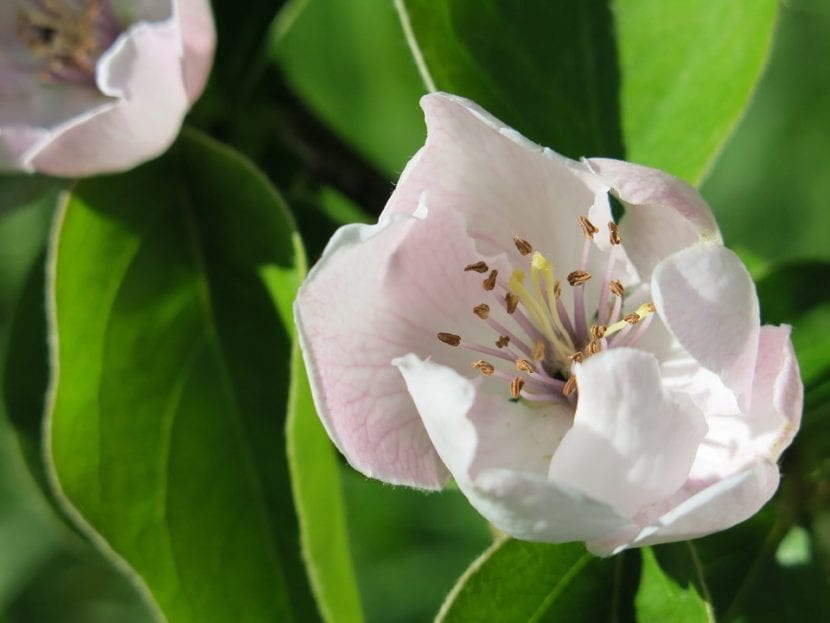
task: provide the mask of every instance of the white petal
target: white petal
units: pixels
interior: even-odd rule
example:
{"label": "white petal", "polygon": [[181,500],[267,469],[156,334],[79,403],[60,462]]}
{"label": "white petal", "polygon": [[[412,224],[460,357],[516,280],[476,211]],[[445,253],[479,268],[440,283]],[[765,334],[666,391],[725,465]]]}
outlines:
{"label": "white petal", "polygon": [[721,237],[717,224],[709,207],[697,191],[686,183],[660,170],[612,159],[594,158],[587,161],[592,170],[609,184],[615,194],[626,207],[626,213],[620,224],[620,233],[629,257],[639,272],[643,281],[648,281],[654,268],[661,260],[675,252],[703,240],[721,242]]}
{"label": "white petal", "polygon": [[633,517],[640,509],[672,494],[685,482],[699,445],[707,430],[703,414],[683,395],[666,391],[663,387],[657,360],[653,355],[632,349],[616,348],[593,356],[577,367],[576,374],[579,396],[574,426],[567,434],[551,462],[550,477],[555,481],[612,506],[625,516]]}
{"label": "white petal", "polygon": [[547,480],[545,473],[550,457],[569,425],[571,415],[568,407],[549,405],[536,408],[508,401],[505,385],[491,379],[470,380],[447,367],[409,355],[396,361],[436,449],[472,505],[499,529],[518,538],[550,542],[566,542],[622,533],[633,534],[636,530],[609,507]]}
{"label": "white petal", "polygon": [[760,326],[759,306],[754,284],[746,269],[734,253],[717,244],[700,244],[679,252],[660,263],[655,270],[652,279],[652,291],[655,304],[662,320],[683,348],[699,363],[719,376],[725,385],[735,393],[742,409],[747,406],[752,385]]}

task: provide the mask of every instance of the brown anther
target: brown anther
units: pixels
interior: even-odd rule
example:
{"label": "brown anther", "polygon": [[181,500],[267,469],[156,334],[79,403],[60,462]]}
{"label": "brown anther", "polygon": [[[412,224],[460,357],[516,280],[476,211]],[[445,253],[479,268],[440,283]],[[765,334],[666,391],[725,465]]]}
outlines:
{"label": "brown anther", "polygon": [[583,351],[586,358],[594,355],[598,353],[602,350],[601,342],[592,339],[586,346]]}
{"label": "brown anther", "polygon": [[517,236],[514,236],[513,239],[515,245],[520,254],[524,256],[528,255],[532,253],[533,249],[532,245],[527,241]]}
{"label": "brown anther", "polygon": [[485,290],[490,291],[494,289],[496,284],[496,279],[498,274],[498,270],[493,269],[490,273],[488,277],[483,281],[483,286]]}
{"label": "brown anther", "polygon": [[590,335],[593,340],[598,340],[602,339],[605,334],[607,330],[607,325],[592,325],[590,328]]}
{"label": "brown anther", "polygon": [[488,305],[484,303],[478,305],[473,309],[473,313],[480,318],[485,320],[489,317],[489,313],[490,309]]}
{"label": "brown anther", "polygon": [[556,280],[554,284],[554,294],[557,299],[559,299],[561,295],[561,285],[559,280]]}
{"label": "brown anther", "polygon": [[591,223],[591,222],[588,218],[584,216],[579,216],[579,223],[586,238],[592,239],[595,234],[599,232],[599,229]]}
{"label": "brown anther", "polygon": [[532,363],[526,359],[520,359],[515,360],[515,366],[518,371],[525,372],[531,374],[536,372],[536,370]]}
{"label": "brown anther", "polygon": [[543,361],[545,354],[545,342],[541,339],[537,339],[534,345],[532,352],[532,358],[537,361]]}
{"label": "brown anther", "polygon": [[465,266],[464,270],[465,272],[472,271],[482,274],[488,272],[489,268],[487,264],[483,261],[478,261],[478,262]]}
{"label": "brown anther", "polygon": [[643,305],[644,309],[646,312],[655,313],[657,310],[655,304],[651,302],[649,302]]}
{"label": "brown anther", "polygon": [[621,239],[619,235],[617,225],[613,222],[608,222],[609,236],[609,240],[612,245],[621,245]]}
{"label": "brown anther", "polygon": [[563,395],[567,397],[573,394],[577,389],[576,376],[571,376],[566,382],[562,390]]}
{"label": "brown anther", "polygon": [[453,346],[458,346],[461,342],[461,337],[455,334],[444,332],[440,332],[436,335],[440,341],[446,344]]}
{"label": "brown anther", "polygon": [[509,343],[510,339],[509,336],[500,336],[496,342],[495,341],[495,345],[499,348],[503,348],[506,347]]}
{"label": "brown anther", "polygon": [[585,354],[580,351],[576,351],[578,352],[575,352],[569,356],[569,360],[575,363],[582,363],[585,358]]}
{"label": "brown anther", "polygon": [[629,313],[624,316],[623,319],[626,322],[632,325],[636,325],[640,320],[640,316],[636,313]]}
{"label": "brown anther", "polygon": [[519,297],[515,294],[511,292],[507,292],[505,296],[506,309],[508,314],[513,314],[517,308],[519,303]]}
{"label": "brown anther", "polygon": [[624,288],[619,280],[612,280],[609,284],[609,289],[611,292],[613,294],[622,298],[624,294]]}
{"label": "brown anther", "polygon": [[573,286],[581,285],[591,279],[591,275],[587,272],[582,270],[576,270],[567,275],[567,279],[570,285]]}
{"label": "brown anther", "polygon": [[512,399],[518,399],[521,391],[524,386],[525,382],[521,377],[515,377],[510,383],[510,394]]}
{"label": "brown anther", "polygon": [[483,360],[476,360],[471,363],[472,367],[478,370],[482,375],[487,376],[492,376],[495,371],[495,367],[487,361]]}

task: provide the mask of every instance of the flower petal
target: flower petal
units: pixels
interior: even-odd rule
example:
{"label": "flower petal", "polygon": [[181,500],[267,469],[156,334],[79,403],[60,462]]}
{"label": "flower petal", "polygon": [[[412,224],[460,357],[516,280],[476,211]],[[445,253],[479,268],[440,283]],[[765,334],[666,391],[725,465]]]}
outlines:
{"label": "flower petal", "polygon": [[97,73],[98,86],[102,93],[118,98],[118,104],[82,123],[74,125],[61,132],[38,153],[31,157],[36,170],[56,175],[77,176],[129,168],[164,151],[176,137],[188,104],[182,78],[179,31],[173,17],[166,21],[155,23],[140,22],[120,37],[98,62]]}
{"label": "flower petal", "polygon": [[696,361],[719,376],[725,385],[734,392],[742,409],[746,407],[750,397],[760,330],[759,304],[753,282],[745,267],[733,252],[717,244],[699,244],[679,252],[660,263],[655,270],[652,279],[652,295],[661,318],[671,333]]}
{"label": "flower petal", "polygon": [[713,411],[708,418],[710,429],[701,447],[690,474],[690,481],[708,484],[731,476],[746,469],[761,457],[774,463],[789,444],[799,427],[803,401],[803,389],[793,348],[789,338],[790,328],[786,326],[779,327],[765,326],[761,329],[752,395],[750,413],[726,409]]}
{"label": "flower petal", "polygon": [[[414,215],[384,213],[378,226],[351,225],[338,231],[301,288],[295,304],[295,315],[319,413],[334,441],[353,466],[367,475],[391,482],[426,488],[439,488],[448,476],[430,443],[400,374],[389,362],[408,353],[440,357],[441,361],[476,375],[470,363],[481,356],[437,341],[437,332],[455,332],[471,343],[488,344],[498,337],[472,310],[485,299],[481,274],[463,271],[466,265],[481,259],[465,234],[463,222],[455,215],[433,214],[424,201]],[[498,259],[484,257],[491,266],[497,267]]]}
{"label": "flower petal", "polygon": [[188,100],[191,104],[201,95],[208,78],[212,66],[216,37],[215,28],[211,11],[209,0],[177,0],[176,6],[183,47],[182,71]]}
{"label": "flower petal", "polygon": [[636,529],[609,507],[547,480],[545,473],[551,455],[570,424],[570,408],[560,405],[548,405],[538,408],[508,401],[505,392],[489,393],[495,382],[485,379],[470,380],[448,367],[408,355],[395,361],[403,376],[435,448],[474,507],[499,529],[518,538],[550,542],[581,540],[622,532],[636,535]]}
{"label": "flower petal", "polygon": [[632,349],[616,348],[596,355],[575,368],[579,396],[573,428],[567,434],[553,457],[549,473],[552,480],[612,506],[624,515],[632,517],[642,508],[670,495],[680,488],[686,479],[700,443],[707,431],[703,415],[686,396],[664,390],[657,360],[653,355]]}
{"label": "flower petal", "polygon": [[777,465],[763,459],[746,469],[726,479],[720,480],[693,495],[663,515],[639,534],[628,546],[637,547],[694,538],[729,528],[751,517],[769,500],[777,489],[780,477]]}
{"label": "flower petal", "polygon": [[610,186],[614,194],[626,206],[626,213],[620,224],[620,234],[629,257],[639,272],[643,281],[648,281],[655,266],[664,258],[701,240],[721,241],[719,229],[709,206],[696,190],[686,183],[660,170],[612,159],[592,158],[586,161],[591,169]]}

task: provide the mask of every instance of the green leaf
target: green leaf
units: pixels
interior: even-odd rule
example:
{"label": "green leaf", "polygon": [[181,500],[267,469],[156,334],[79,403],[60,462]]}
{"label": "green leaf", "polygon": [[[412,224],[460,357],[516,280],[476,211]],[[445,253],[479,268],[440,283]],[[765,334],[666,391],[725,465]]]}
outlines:
{"label": "green leaf", "polygon": [[272,34],[271,49],[272,58],[279,63],[292,87],[326,123],[387,175],[395,178],[423,141],[424,135],[423,117],[417,103],[424,89],[402,36],[392,3],[387,0],[366,0],[355,2],[336,0],[294,0],[286,4]]}
{"label": "green leaf", "polygon": [[187,132],[165,157],[125,174],[79,182],[56,217],[50,254],[50,319],[53,375],[47,429],[52,476],[69,512],[101,547],[133,568],[139,582],[168,621],[313,621],[318,617],[299,557],[297,526],[292,510],[283,427],[290,374],[291,333],[290,304],[300,277],[292,222],[279,196],[259,173],[243,158],[199,135]]}
{"label": "green leaf", "polygon": [[684,581],[679,582],[662,570],[651,548],[643,548],[642,553],[642,566],[640,583],[635,602],[638,623],[661,623],[665,621],[680,623],[712,623],[714,619],[710,609],[697,587],[695,583],[702,582],[702,578],[691,579],[696,575],[698,562],[694,556],[694,551],[689,547],[689,554],[682,571],[690,577]]}
{"label": "green leaf", "polygon": [[587,552],[582,544],[564,544],[558,545],[531,543],[510,539],[501,539],[477,559],[454,587],[437,618],[441,623],[492,621],[495,613],[500,623],[524,623],[550,621],[561,623],[627,620],[630,615],[627,611],[627,599],[622,599],[618,578],[626,576],[621,572],[625,562],[623,555],[612,559],[600,559]]}
{"label": "green leaf", "polygon": [[423,58],[422,73],[430,90],[449,91],[472,99],[503,121],[534,141],[573,158],[589,155],[623,156],[623,146],[619,108],[619,82],[612,15],[606,0],[570,2],[491,0],[454,0],[442,2],[427,0],[400,0],[398,4],[405,30],[411,28],[410,44],[416,58]]}
{"label": "green leaf", "polygon": [[315,411],[300,351],[296,348],[292,358],[292,382],[290,392],[287,431],[288,454],[296,505],[300,523],[302,548],[312,586],[324,619],[332,623],[360,623],[363,618],[349,547],[343,496],[335,451]]}
{"label": "green leaf", "polygon": [[628,160],[664,169],[692,183],[699,183],[741,117],[764,66],[770,49],[778,4],[778,0],[731,0],[727,2],[702,3],[693,1],[669,2],[662,0],[614,0],[614,9],[622,87],[620,95],[623,133]]}

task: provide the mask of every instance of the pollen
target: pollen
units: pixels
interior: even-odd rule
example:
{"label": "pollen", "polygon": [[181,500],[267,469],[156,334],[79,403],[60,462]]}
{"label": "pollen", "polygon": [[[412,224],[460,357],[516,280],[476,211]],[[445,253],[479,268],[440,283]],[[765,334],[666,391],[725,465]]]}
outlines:
{"label": "pollen", "polygon": [[529,255],[533,251],[533,247],[528,241],[521,238],[517,236],[513,236],[513,241],[516,247],[520,254],[524,256]]}
{"label": "pollen", "polygon": [[489,268],[487,264],[483,261],[478,261],[478,262],[465,266],[464,271],[467,272],[472,271],[483,274],[488,272]]}
{"label": "pollen", "polygon": [[444,332],[439,332],[436,337],[442,342],[451,346],[459,346],[461,342],[461,337],[455,334]]}
{"label": "pollen", "polygon": [[495,367],[490,363],[484,360],[476,360],[471,363],[472,367],[478,370],[482,375],[487,376],[492,376],[495,372]]}
{"label": "pollen", "polygon": [[584,236],[588,239],[592,239],[595,234],[599,232],[599,229],[591,223],[591,222],[588,218],[584,216],[580,216],[578,220],[583,232]]}
{"label": "pollen", "polygon": [[532,363],[526,359],[517,359],[515,362],[515,366],[518,371],[525,372],[531,374],[536,372],[536,369]]}
{"label": "pollen", "polygon": [[480,318],[485,320],[488,319],[490,311],[489,305],[483,303],[478,305],[473,309],[473,313]]}
{"label": "pollen", "polygon": [[581,285],[585,283],[591,279],[591,274],[586,271],[582,270],[575,270],[568,274],[567,279],[570,285],[573,286]]}
{"label": "pollen", "polygon": [[617,225],[613,222],[608,222],[609,236],[609,240],[612,245],[621,245],[621,239],[619,235]]}
{"label": "pollen", "polygon": [[510,383],[510,395],[512,399],[519,399],[521,391],[525,385],[525,381],[520,377],[515,377]]}
{"label": "pollen", "polygon": [[509,336],[506,336],[502,335],[496,340],[495,344],[499,349],[504,348],[509,345],[510,340]]}
{"label": "pollen", "polygon": [[496,280],[498,275],[498,270],[493,269],[490,273],[488,277],[483,281],[483,288],[487,291],[491,291],[495,288],[496,284]]}
{"label": "pollen", "polygon": [[616,296],[620,297],[624,297],[624,288],[622,284],[619,280],[612,280],[609,284],[609,288],[610,292]]}

